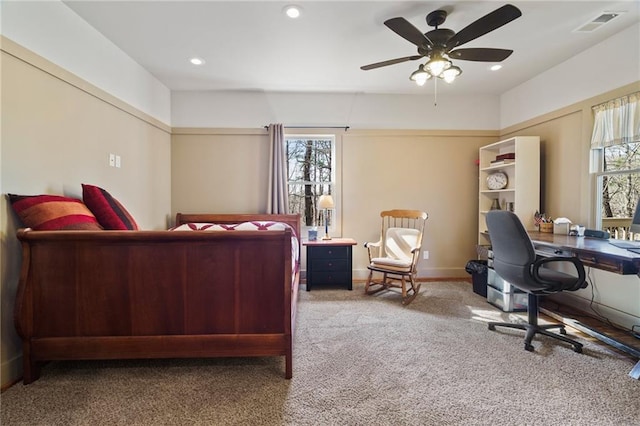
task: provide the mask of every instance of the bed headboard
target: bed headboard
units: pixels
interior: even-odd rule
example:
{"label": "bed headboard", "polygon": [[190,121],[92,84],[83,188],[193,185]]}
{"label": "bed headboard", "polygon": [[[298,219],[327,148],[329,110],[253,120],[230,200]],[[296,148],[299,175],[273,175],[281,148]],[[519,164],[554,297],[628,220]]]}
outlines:
{"label": "bed headboard", "polygon": [[196,214],[176,213],[176,226],[188,223],[217,223],[221,224],[228,223],[237,223],[253,221],[274,221],[286,223],[291,226],[300,238],[300,214],[205,214]]}

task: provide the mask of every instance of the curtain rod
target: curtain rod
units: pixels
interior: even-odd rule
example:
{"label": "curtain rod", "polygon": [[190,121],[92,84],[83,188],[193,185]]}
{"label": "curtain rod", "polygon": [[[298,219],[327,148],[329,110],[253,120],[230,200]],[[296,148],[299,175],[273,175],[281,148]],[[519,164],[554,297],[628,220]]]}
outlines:
{"label": "curtain rod", "polygon": [[[343,129],[346,131],[351,127],[349,126],[284,126],[282,127],[287,128],[294,129],[311,128],[332,129]],[[269,125],[265,125],[264,128],[268,130]]]}
{"label": "curtain rod", "polygon": [[605,101],[596,105],[592,106],[592,109],[607,105],[611,102],[620,101],[618,100],[628,99],[629,97],[636,96],[640,96],[640,91],[636,91],[622,96]]}

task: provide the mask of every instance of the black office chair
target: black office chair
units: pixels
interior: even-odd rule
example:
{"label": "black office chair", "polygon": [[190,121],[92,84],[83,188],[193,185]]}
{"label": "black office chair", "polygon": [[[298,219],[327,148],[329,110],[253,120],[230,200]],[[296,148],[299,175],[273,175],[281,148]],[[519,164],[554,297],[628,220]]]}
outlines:
{"label": "black office chair", "polygon": [[[566,332],[564,324],[538,325],[538,297],[563,291],[573,291],[587,287],[584,267],[581,261],[574,257],[547,257],[537,260],[534,247],[524,227],[519,219],[514,213],[508,211],[494,210],[487,213],[486,221],[493,252],[493,268],[499,276],[514,286],[528,294],[528,323],[512,323],[490,322],[487,327],[492,331],[498,326],[525,330],[525,350],[534,351],[531,341],[535,334],[542,334],[571,344],[575,352],[582,353],[582,344],[564,336]],[[573,264],[578,277],[550,269],[544,266],[561,263]],[[552,328],[559,328],[561,335],[547,331]]]}

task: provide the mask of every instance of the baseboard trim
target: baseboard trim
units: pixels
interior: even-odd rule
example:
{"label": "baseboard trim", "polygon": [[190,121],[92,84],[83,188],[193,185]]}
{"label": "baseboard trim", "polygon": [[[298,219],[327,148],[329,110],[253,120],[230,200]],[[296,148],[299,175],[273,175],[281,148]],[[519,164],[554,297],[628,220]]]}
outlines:
{"label": "baseboard trim", "polygon": [[[574,294],[573,293],[559,293],[546,296],[547,299],[571,307],[588,315],[596,317],[600,315],[613,324],[619,327],[630,330],[635,325],[640,324],[640,318],[596,302],[591,303],[591,301]],[[593,305],[597,313],[592,308]]]}
{"label": "baseboard trim", "polygon": [[[472,278],[468,273],[463,276],[456,274],[446,275],[441,275],[435,276],[418,276],[416,279],[417,282],[429,282],[448,281],[465,282],[472,283]],[[352,279],[353,283],[366,283],[368,276],[368,270],[359,271],[362,273],[358,273],[354,270],[352,274]],[[300,276],[301,284],[306,282],[306,271],[302,271]]]}
{"label": "baseboard trim", "polygon": [[0,392],[3,392],[22,380],[22,354],[4,362],[0,366],[1,376],[1,380]]}
{"label": "baseboard trim", "polygon": [[[455,280],[455,281],[468,279],[471,276],[466,272],[464,268],[430,268],[428,269],[419,269],[417,275],[419,281],[444,281],[442,280],[450,281]],[[369,273],[369,269],[354,269],[352,272],[352,276],[354,280],[367,280]]]}

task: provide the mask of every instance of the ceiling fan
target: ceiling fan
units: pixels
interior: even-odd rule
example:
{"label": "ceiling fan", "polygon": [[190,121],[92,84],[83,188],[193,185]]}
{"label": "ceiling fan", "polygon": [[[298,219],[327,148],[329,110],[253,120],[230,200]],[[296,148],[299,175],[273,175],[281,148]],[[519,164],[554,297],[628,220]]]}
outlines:
{"label": "ceiling fan", "polygon": [[514,20],[522,15],[521,11],[515,6],[507,4],[480,18],[458,32],[449,29],[439,28],[446,20],[447,12],[443,10],[436,10],[428,14],[426,18],[427,24],[436,28],[424,34],[404,18],[400,17],[390,19],[384,22],[387,27],[408,41],[416,45],[418,54],[384,61],[362,66],[361,70],[369,70],[428,57],[428,61],[411,74],[410,79],[422,86],[430,77],[439,77],[448,82],[452,81],[463,71],[458,67],[453,65],[451,59],[486,62],[501,62],[512,54],[513,50],[490,48],[457,48],[460,46],[484,35]]}

